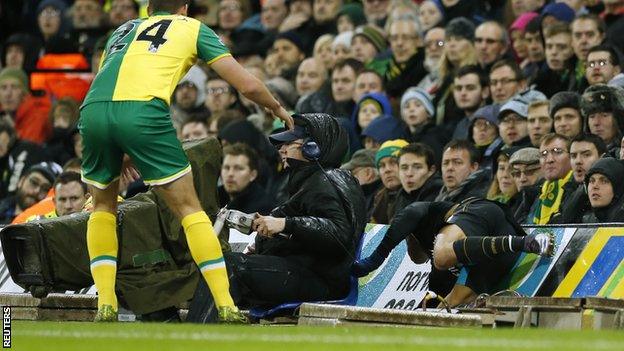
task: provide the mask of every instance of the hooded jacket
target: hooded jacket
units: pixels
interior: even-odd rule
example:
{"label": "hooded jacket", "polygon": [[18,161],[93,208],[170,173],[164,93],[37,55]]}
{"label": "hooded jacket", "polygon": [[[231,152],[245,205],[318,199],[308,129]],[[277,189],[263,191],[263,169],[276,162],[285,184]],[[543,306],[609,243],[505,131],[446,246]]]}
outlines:
{"label": "hooded jacket", "polygon": [[384,115],[374,119],[362,132],[361,137],[369,137],[381,144],[385,141],[399,139],[407,139],[409,135],[406,133],[404,125],[396,117],[389,115]]}
{"label": "hooded jacket", "polygon": [[362,96],[353,110],[351,117],[351,122],[354,128],[358,134],[361,134],[362,130],[358,122],[358,115],[364,101],[371,99],[377,102],[381,107],[381,111],[380,115],[392,115],[392,110],[390,102],[388,98],[384,94],[380,93],[369,93]]}
{"label": "hooded jacket", "polygon": [[256,236],[256,253],[284,257],[312,270],[325,281],[331,290],[330,295],[336,298],[344,296],[349,288],[350,267],[354,259],[356,246],[365,226],[366,210],[364,195],[356,179],[346,170],[337,169],[348,149],[347,135],[344,129],[340,127],[336,119],[326,114],[303,114],[295,118],[295,124],[304,125],[312,140],[318,144],[322,155],[318,162],[302,163],[291,170],[288,186],[289,198],[286,202],[272,211],[271,216],[287,218],[283,233],[272,238]]}
{"label": "hooded jacket", "polygon": [[598,173],[603,175],[609,179],[611,183],[613,191],[613,199],[607,206],[599,208],[592,208],[592,214],[583,218],[583,222],[588,223],[620,222],[624,221],[624,180],[621,175],[624,174],[624,163],[620,160],[609,157],[598,160],[587,172],[585,178],[585,186],[588,186],[589,180],[592,175]]}

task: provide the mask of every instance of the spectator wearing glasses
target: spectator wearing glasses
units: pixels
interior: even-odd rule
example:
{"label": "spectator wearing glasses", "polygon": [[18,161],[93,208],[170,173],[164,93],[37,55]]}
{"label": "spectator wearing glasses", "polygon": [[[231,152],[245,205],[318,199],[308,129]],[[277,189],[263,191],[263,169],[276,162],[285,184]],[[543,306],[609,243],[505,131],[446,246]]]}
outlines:
{"label": "spectator wearing glasses", "polygon": [[439,76],[439,72],[438,68],[440,60],[442,57],[444,52],[445,38],[445,29],[440,27],[434,27],[427,31],[424,37],[424,50],[425,56],[423,64],[424,68],[428,72],[424,78],[416,86],[422,89],[428,91],[432,88],[437,81]]}
{"label": "spectator wearing glasses", "polygon": [[603,44],[591,48],[588,53],[587,58],[585,76],[590,86],[591,85],[601,84],[614,85],[623,87],[624,79],[624,74],[621,69],[621,61],[622,55],[619,49],[609,44]]}
{"label": "spectator wearing glasses", "polygon": [[392,57],[388,60],[385,72],[386,90],[389,97],[394,98],[399,98],[410,86],[424,78],[427,72],[423,63],[425,56],[424,50],[420,48],[422,41],[420,24],[417,21],[408,19],[400,19],[392,22],[389,28],[389,42],[392,53]]}
{"label": "spectator wearing glasses", "polygon": [[510,59],[504,59],[493,64],[489,72],[489,84],[492,101],[497,104],[504,104],[516,94],[526,89],[526,82],[522,76],[522,72],[516,63]]}
{"label": "spectator wearing glasses", "polygon": [[564,209],[567,198],[575,191],[577,186],[572,174],[569,151],[569,139],[562,135],[551,133],[543,136],[540,146],[540,164],[545,180],[541,188],[540,194],[531,207],[531,211],[528,217],[528,223],[539,224],[546,224],[556,222],[562,208]]}
{"label": "spectator wearing glasses", "polygon": [[507,32],[503,26],[498,21],[487,21],[478,26],[475,31],[474,43],[477,54],[477,60],[483,72],[489,72],[492,65],[497,61],[504,57],[507,52],[510,42]]}
{"label": "spectator wearing glasses", "polygon": [[586,130],[593,134],[598,135],[606,143],[609,154],[614,154],[620,148],[622,135],[622,128],[624,125],[624,91],[622,88],[612,87],[602,84],[596,84],[588,88],[582,96],[581,105],[581,110],[586,122]]}
{"label": "spectator wearing glasses", "polygon": [[606,152],[606,146],[600,137],[592,134],[581,134],[572,140],[570,148],[570,156],[573,175],[574,179],[578,185],[577,189],[570,197],[562,211],[561,223],[580,223],[582,218],[591,212],[591,205],[585,187],[586,174],[591,168]]}
{"label": "spectator wearing glasses", "polygon": [[581,97],[578,93],[565,91],[561,91],[552,96],[549,103],[549,112],[550,116],[553,120],[555,132],[563,135],[571,139],[582,133],[584,122],[580,111]]}
{"label": "spectator wearing glasses", "polygon": [[3,199],[0,203],[0,224],[9,224],[18,215],[26,209],[45,198],[53,183],[56,177],[60,174],[62,170],[60,166],[51,162],[44,162],[33,165],[20,177],[17,187],[16,193]]}
{"label": "spectator wearing glasses", "polygon": [[232,87],[224,80],[220,78],[213,78],[206,81],[206,98],[204,103],[210,112],[211,117],[217,117],[236,103],[237,97]]}
{"label": "spectator wearing glasses", "polygon": [[514,207],[512,211],[515,220],[519,223],[525,223],[533,204],[540,193],[543,180],[543,174],[541,170],[539,149],[531,147],[519,149],[512,154],[509,163],[511,169],[510,173],[518,191],[517,195],[513,198]]}
{"label": "spectator wearing glasses", "polygon": [[486,105],[475,112],[470,118],[470,124],[468,128],[468,141],[472,142],[476,148],[480,156],[479,158],[480,168],[486,168],[491,169],[495,157],[503,145],[502,139],[499,137],[498,124],[499,123],[497,118],[500,107],[497,105]]}
{"label": "spectator wearing glasses", "polygon": [[523,97],[515,97],[502,106],[498,115],[499,125],[499,133],[504,144],[503,148],[515,146],[530,146],[531,142],[529,137],[527,124],[528,108],[528,103]]}

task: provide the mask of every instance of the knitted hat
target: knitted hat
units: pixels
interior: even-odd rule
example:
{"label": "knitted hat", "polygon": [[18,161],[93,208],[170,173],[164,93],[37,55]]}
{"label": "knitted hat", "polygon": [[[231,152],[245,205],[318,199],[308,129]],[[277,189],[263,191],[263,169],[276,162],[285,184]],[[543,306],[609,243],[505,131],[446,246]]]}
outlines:
{"label": "knitted hat", "polygon": [[62,167],[54,162],[40,162],[30,167],[22,176],[22,178],[32,173],[37,172],[43,175],[50,183],[54,183],[56,178],[62,171]]}
{"label": "knitted hat", "polygon": [[480,119],[484,119],[488,121],[496,126],[499,124],[498,118],[500,107],[500,105],[496,104],[487,105],[480,108],[472,115],[469,118],[472,124],[475,120]]}
{"label": "knitted hat", "polygon": [[375,159],[375,164],[378,169],[380,166],[379,164],[381,160],[388,157],[392,157],[397,158],[399,153],[400,149],[409,144],[408,142],[402,139],[396,139],[394,140],[390,140],[383,143],[380,147],[376,154]]}
{"label": "knitted hat", "polygon": [[25,72],[21,69],[17,68],[5,68],[0,71],[0,83],[7,79],[11,79],[12,78],[17,80],[20,84],[24,92],[28,92],[29,88],[29,84],[28,77]]}
{"label": "knitted hat", "polygon": [[466,39],[470,41],[474,41],[475,30],[475,26],[471,21],[464,17],[457,17],[452,20],[447,24],[445,28],[446,38],[457,37]]}
{"label": "knitted hat", "polygon": [[331,45],[332,49],[333,50],[334,50],[340,45],[350,48],[351,47],[351,43],[354,33],[353,31],[347,31],[339,34],[335,37]]}
{"label": "knitted hat", "polygon": [[36,14],[39,15],[44,9],[48,7],[52,7],[61,12],[66,11],[64,10],[68,7],[67,6],[64,1],[60,0],[42,0],[44,1],[40,2],[37,8]]}
{"label": "knitted hat", "polygon": [[537,13],[533,12],[527,12],[522,14],[514,21],[510,27],[510,31],[518,30],[522,32],[524,32],[526,27],[530,21],[539,16]]}
{"label": "knitted hat", "polygon": [[376,27],[371,25],[364,25],[356,28],[353,37],[354,38],[357,36],[361,36],[365,37],[368,41],[372,43],[379,52],[384,51],[387,47],[387,42],[384,36],[383,32]]}
{"label": "knitted hat", "polygon": [[602,84],[597,84],[587,88],[582,96],[581,105],[581,110],[584,117],[597,113],[604,112],[624,112],[624,91],[622,88],[609,86]]}
{"label": "knitted hat", "polygon": [[354,170],[355,168],[366,167],[376,167],[375,158],[375,151],[366,149],[360,149],[353,154],[349,162],[344,164],[339,168],[347,170]]}
{"label": "knitted hat", "polygon": [[301,52],[305,52],[305,47],[303,42],[301,38],[296,32],[292,31],[284,31],[286,32],[281,32],[275,37],[275,41],[274,42],[280,39],[284,39],[289,41],[295,45]]}
{"label": "knitted hat", "polygon": [[358,3],[349,3],[342,6],[337,15],[336,19],[344,15],[348,16],[350,20],[355,27],[368,23],[367,22],[362,5]]}
{"label": "knitted hat", "polygon": [[401,109],[403,109],[408,102],[413,99],[419,100],[431,118],[435,116],[435,109],[433,105],[431,96],[423,89],[413,87],[406,90],[401,99]]}
{"label": "knitted hat", "polygon": [[552,96],[549,102],[549,115],[553,119],[556,112],[563,108],[571,108],[580,111],[581,97],[578,93],[574,92],[566,91],[560,91]]}
{"label": "knitted hat", "polygon": [[553,2],[544,7],[541,13],[542,18],[549,16],[553,16],[558,20],[567,23],[571,23],[574,19],[576,15],[575,11],[571,7],[565,3],[561,2]]}
{"label": "knitted hat", "polygon": [[513,153],[510,158],[509,163],[511,165],[517,164],[521,164],[530,165],[539,163],[540,158],[540,154],[539,149],[532,147],[527,147],[519,150]]}

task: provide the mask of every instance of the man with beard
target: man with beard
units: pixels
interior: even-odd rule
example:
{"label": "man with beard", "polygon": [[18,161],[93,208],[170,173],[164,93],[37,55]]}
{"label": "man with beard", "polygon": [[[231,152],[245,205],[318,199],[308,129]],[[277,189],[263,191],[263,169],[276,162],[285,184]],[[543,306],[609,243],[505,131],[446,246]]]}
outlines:
{"label": "man with beard", "polygon": [[19,180],[16,193],[6,198],[0,202],[0,224],[8,224],[19,214],[26,209],[44,198],[50,189],[55,179],[61,172],[61,167],[54,163],[42,162],[31,167],[25,172]]}
{"label": "man with beard", "polygon": [[[356,179],[346,170],[337,169],[348,149],[346,132],[334,117],[324,114],[294,115],[295,125],[293,130],[271,135],[270,139],[279,149],[283,164],[290,174],[288,186],[289,198],[267,216],[257,215],[253,222],[253,229],[258,232],[252,254],[228,253],[224,255],[231,286],[230,290],[236,304],[245,307],[267,306],[294,301],[319,301],[343,298],[349,291],[350,270],[359,237],[364,229],[366,212],[363,194]],[[201,282],[189,309],[188,321],[203,323],[216,321],[214,302],[206,285]]]}
{"label": "man with beard", "polygon": [[453,95],[457,107],[463,111],[465,115],[458,123],[453,134],[453,139],[459,139],[466,140],[468,137],[468,128],[471,123],[471,117],[478,109],[484,105],[489,96],[489,92],[487,79],[476,65],[468,65],[460,68],[454,78]]}
{"label": "man with beard", "polygon": [[445,37],[445,32],[444,28],[438,27],[434,27],[427,31],[424,38],[425,58],[423,64],[428,73],[418,84],[418,87],[427,91],[436,83],[439,75],[438,67],[439,61],[444,53]]}

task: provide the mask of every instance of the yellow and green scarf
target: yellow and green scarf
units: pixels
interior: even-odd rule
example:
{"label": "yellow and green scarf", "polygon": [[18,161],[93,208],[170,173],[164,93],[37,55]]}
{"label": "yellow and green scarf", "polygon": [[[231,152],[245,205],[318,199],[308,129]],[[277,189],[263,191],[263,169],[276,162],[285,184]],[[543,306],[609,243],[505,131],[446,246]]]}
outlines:
{"label": "yellow and green scarf", "polygon": [[547,224],[552,216],[559,211],[564,191],[563,186],[569,181],[573,173],[571,170],[564,178],[551,181],[547,180],[543,184],[536,208],[533,214],[532,224]]}

